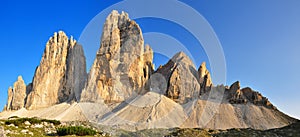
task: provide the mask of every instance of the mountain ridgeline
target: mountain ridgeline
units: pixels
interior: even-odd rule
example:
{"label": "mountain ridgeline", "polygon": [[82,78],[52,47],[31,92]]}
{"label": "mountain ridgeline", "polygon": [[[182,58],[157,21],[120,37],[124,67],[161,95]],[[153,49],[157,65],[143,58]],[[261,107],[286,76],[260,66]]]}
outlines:
{"label": "mountain ridgeline", "polygon": [[[34,110],[42,110],[63,103],[72,104],[77,103],[86,106],[85,102],[97,106],[103,104],[111,107],[110,112],[99,114],[94,117],[100,123],[130,130],[135,129],[160,128],[185,127],[197,127],[218,129],[239,128],[244,128],[267,129],[281,127],[294,123],[296,120],[279,111],[266,97],[248,87],[242,89],[238,81],[229,86],[218,85],[214,85],[211,76],[204,61],[198,69],[186,54],[182,52],[176,54],[164,65],[154,71],[153,58],[153,51],[149,45],[145,45],[141,30],[138,24],[129,18],[128,14],[124,12],[120,13],[114,11],[108,16],[104,24],[100,46],[91,69],[86,74],[86,60],[82,46],[71,37],[69,38],[64,32],[60,31],[50,38],[47,44],[39,66],[36,68],[32,83],[26,85],[20,75],[13,86],[8,89],[8,98],[7,103],[4,109],[5,112],[12,112],[24,109],[29,111]],[[120,117],[135,123],[131,124],[118,119]],[[219,101],[210,100],[210,96],[215,96]],[[138,108],[139,104],[144,106]],[[100,107],[95,107],[92,110]]]}

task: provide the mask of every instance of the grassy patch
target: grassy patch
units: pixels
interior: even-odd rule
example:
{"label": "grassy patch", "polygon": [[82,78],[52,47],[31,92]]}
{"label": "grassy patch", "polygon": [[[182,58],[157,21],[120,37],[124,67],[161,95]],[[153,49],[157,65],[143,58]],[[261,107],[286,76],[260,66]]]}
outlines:
{"label": "grassy patch", "polygon": [[174,129],[176,130],[172,132],[169,136],[184,137],[192,137],[190,136],[197,137],[211,137],[210,133],[207,131],[203,129],[196,128],[192,129],[188,128],[184,129],[176,128],[178,129]]}
{"label": "grassy patch", "polygon": [[25,121],[27,121],[31,123],[32,124],[41,124],[42,122],[53,123],[55,125],[60,125],[61,123],[60,121],[54,120],[41,119],[33,118],[17,118],[19,119],[14,119],[6,120],[5,123],[7,125],[14,124],[15,126],[19,126],[24,124]]}
{"label": "grassy patch", "polygon": [[72,135],[83,136],[91,135],[92,136],[96,135],[98,133],[94,130],[89,128],[87,128],[80,126],[72,126],[70,127],[63,127],[57,128],[57,134],[60,136]]}

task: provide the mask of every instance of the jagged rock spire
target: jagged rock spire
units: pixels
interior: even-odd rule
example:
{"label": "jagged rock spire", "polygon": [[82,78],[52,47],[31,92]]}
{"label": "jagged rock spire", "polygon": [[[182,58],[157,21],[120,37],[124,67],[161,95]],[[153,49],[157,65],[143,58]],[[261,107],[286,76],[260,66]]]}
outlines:
{"label": "jagged rock spire", "polygon": [[59,103],[68,101],[72,101],[76,100],[75,93],[80,94],[85,80],[86,74],[85,58],[82,47],[71,36],[70,40],[67,35],[62,31],[58,31],[60,32],[54,34],[49,40],[46,45],[46,49],[45,50],[39,66],[37,68],[34,76],[32,85],[32,89],[29,93],[26,103],[26,108],[31,109],[35,109],[47,107]]}
{"label": "jagged rock spire", "polygon": [[13,88],[11,86],[8,90],[8,98],[6,106],[6,110],[17,110],[23,108],[24,106],[26,95],[26,86],[24,81],[22,77],[23,76],[18,76],[18,78],[16,82],[14,83]]}
{"label": "jagged rock spire", "polygon": [[213,84],[212,81],[210,73],[206,67],[206,62],[203,62],[200,66],[198,70],[198,75],[199,73],[200,82],[199,80],[201,87],[201,94],[206,93],[204,92],[210,91],[211,88]]}
{"label": "jagged rock spire", "polygon": [[103,100],[107,102],[122,101],[130,97],[135,94],[139,94],[144,91],[144,87],[149,77],[153,70],[152,60],[153,56],[153,50],[148,46],[144,47],[144,42],[141,30],[137,23],[134,21],[129,19],[128,14],[124,12],[120,14],[116,11],[112,11],[110,15],[108,16],[104,25],[103,30],[101,41],[100,49],[98,50],[97,55],[89,74],[85,88],[81,96],[81,101],[94,102],[102,101]]}

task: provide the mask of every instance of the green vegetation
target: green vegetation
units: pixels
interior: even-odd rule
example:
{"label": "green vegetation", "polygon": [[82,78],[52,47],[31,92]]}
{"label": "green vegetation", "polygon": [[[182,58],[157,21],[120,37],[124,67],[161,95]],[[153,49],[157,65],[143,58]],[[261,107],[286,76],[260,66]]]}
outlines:
{"label": "green vegetation", "polygon": [[41,119],[33,118],[18,118],[14,119],[10,118],[10,120],[6,120],[5,123],[7,125],[14,124],[15,126],[19,126],[23,124],[24,124],[25,121],[27,121],[31,123],[32,124],[41,124],[43,122],[53,123],[55,125],[60,125],[61,123],[60,121],[54,120]]}
{"label": "green vegetation", "polygon": [[[92,129],[86,127],[89,127],[87,123],[73,122],[68,123],[64,123],[65,126],[62,127],[61,122],[56,120],[51,120],[35,118],[25,118],[11,117],[7,120],[0,120],[0,126],[4,128],[7,137],[41,137],[58,136],[62,136],[71,137],[75,135],[77,136],[94,137],[94,136],[101,137],[108,137],[108,134],[104,134],[103,132],[98,132]],[[69,126],[74,124],[77,125],[86,125],[84,126]],[[31,124],[25,124],[27,120]],[[42,125],[37,127],[36,125]],[[54,123],[52,124],[49,123]]]}
{"label": "green vegetation", "polygon": [[176,128],[175,131],[172,132],[170,136],[181,137],[209,137],[211,136],[209,132],[205,130],[196,128],[194,129],[182,129]]}
{"label": "green vegetation", "polygon": [[[214,130],[194,128],[194,129],[190,128],[180,129],[182,128],[164,129],[149,129],[141,130],[134,132],[125,131],[120,129],[116,130],[107,129],[111,132],[116,136],[127,137],[147,137],[151,136],[172,137],[230,137],[234,136],[243,137],[254,137],[258,136],[271,137],[300,137],[300,121],[292,124],[285,127],[281,128],[266,130],[243,129]],[[96,136],[101,137],[111,135],[100,132],[98,132],[88,127],[92,126],[87,123],[76,122],[64,123],[65,126],[58,125],[59,121],[33,118],[19,118],[15,117],[8,120],[0,120],[0,126],[4,127],[5,130],[11,132],[7,134],[7,136],[18,137],[28,136],[29,137],[34,137],[64,136],[69,137],[76,136],[80,136],[91,137]],[[25,125],[25,121],[27,121],[34,125],[36,124],[44,124],[44,126],[43,128],[35,128],[29,127]],[[41,122],[53,123],[52,128],[51,129],[51,125],[45,126],[46,125]],[[99,127],[96,129],[102,129],[106,127]],[[81,125],[79,126],[67,126],[69,125]],[[27,130],[28,131],[25,133],[21,131]],[[49,132],[49,128],[52,130]],[[91,127],[96,127],[95,125]],[[57,126],[53,126],[54,124]]]}
{"label": "green vegetation", "polygon": [[74,135],[81,136],[92,135],[92,136],[96,135],[97,132],[95,130],[88,128],[87,128],[80,126],[72,126],[70,127],[63,127],[57,128],[57,133],[59,136]]}

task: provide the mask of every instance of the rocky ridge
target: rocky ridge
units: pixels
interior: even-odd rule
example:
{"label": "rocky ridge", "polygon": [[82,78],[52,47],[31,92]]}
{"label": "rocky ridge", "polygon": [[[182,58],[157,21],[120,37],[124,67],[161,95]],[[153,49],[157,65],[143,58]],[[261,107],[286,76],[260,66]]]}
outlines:
{"label": "rocky ridge", "polygon": [[0,117],[7,117],[16,115],[22,117],[28,117],[33,116],[70,121],[75,120],[91,121],[115,127],[129,130],[155,128],[187,127],[192,128],[201,127],[217,129],[244,128],[266,129],[284,126],[293,123],[294,119],[282,113],[258,92],[248,88],[241,88],[239,82],[233,83],[229,88],[222,85],[217,86],[213,85],[210,72],[206,67],[206,62],[202,63],[197,70],[194,64],[186,54],[182,52],[176,54],[164,65],[154,71],[153,58],[153,51],[149,45],[144,45],[144,42],[141,29],[135,21],[131,20],[125,12],[120,13],[113,11],[107,18],[103,28],[100,47],[93,64],[88,74],[86,72],[86,66],[83,48],[72,37],[68,38],[63,31],[56,33],[48,41],[40,64],[37,68],[32,82],[26,86],[21,77],[8,92],[8,100],[5,110]]}
{"label": "rocky ridge", "polygon": [[225,93],[228,93],[228,98],[227,98],[231,104],[242,104],[251,103],[255,105],[262,106],[272,109],[277,109],[266,97],[262,96],[262,94],[256,91],[255,91],[248,87],[242,89],[241,90],[239,80],[231,85],[229,89],[226,89],[227,92]]}

